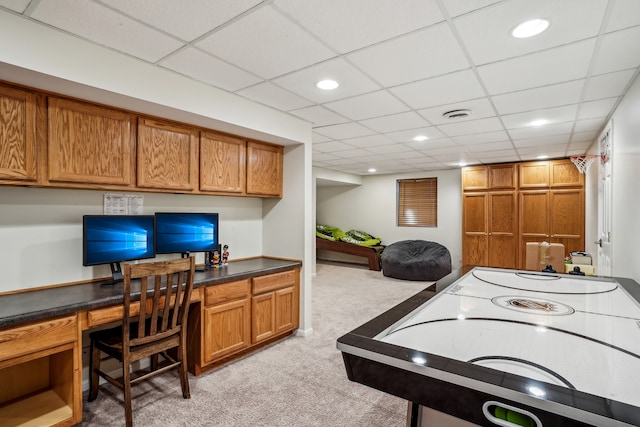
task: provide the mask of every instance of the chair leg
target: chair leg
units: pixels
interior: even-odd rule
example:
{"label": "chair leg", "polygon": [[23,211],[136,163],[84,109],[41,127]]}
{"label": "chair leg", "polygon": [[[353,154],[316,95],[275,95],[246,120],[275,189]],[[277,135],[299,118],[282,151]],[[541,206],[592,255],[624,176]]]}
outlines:
{"label": "chair leg", "polygon": [[98,372],[100,368],[101,357],[101,353],[93,341],[91,341],[90,352],[89,370],[90,376],[90,392],[87,400],[91,401],[95,400],[98,394],[99,382],[99,376]]}
{"label": "chair leg", "polygon": [[150,357],[150,369],[151,371],[155,371],[158,369],[159,363],[159,355],[157,354],[155,354]]}
{"label": "chair leg", "polygon": [[123,381],[124,404],[126,425],[128,427],[132,427],[133,425],[132,419],[131,384],[130,367],[128,361],[123,361],[122,365],[123,373],[122,381]]}
{"label": "chair leg", "polygon": [[187,358],[186,345],[184,344],[178,348],[179,353],[180,361],[179,371],[183,397],[186,399],[190,399],[190,393],[188,375],[187,362]]}

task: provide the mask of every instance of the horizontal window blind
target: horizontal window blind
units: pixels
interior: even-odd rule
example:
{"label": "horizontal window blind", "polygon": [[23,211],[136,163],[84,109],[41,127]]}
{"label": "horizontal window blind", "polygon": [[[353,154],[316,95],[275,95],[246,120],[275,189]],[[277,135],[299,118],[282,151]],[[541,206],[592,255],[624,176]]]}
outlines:
{"label": "horizontal window blind", "polygon": [[397,180],[397,226],[403,226],[428,227],[437,227],[437,178],[422,178],[418,179],[409,179]]}

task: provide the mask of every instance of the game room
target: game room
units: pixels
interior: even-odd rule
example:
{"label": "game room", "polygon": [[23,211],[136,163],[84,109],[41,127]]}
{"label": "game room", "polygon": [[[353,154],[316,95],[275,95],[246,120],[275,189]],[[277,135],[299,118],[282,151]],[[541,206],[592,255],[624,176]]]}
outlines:
{"label": "game room", "polygon": [[[640,4],[635,0],[442,0],[376,1],[244,0],[238,1],[0,0],[0,283],[0,385],[0,425],[123,425],[125,399],[118,389],[102,381],[97,399],[89,401],[91,334],[122,323],[123,284],[125,267],[195,257],[193,292],[189,307],[187,358],[191,397],[182,399],[178,374],[165,374],[132,397],[136,425],[172,425],[517,426],[640,426],[640,392],[634,367],[640,358],[640,265],[638,261],[640,153]],[[408,241],[434,243],[446,250],[446,274],[434,279],[385,262],[385,248]],[[428,182],[427,216],[413,224],[414,205],[401,208],[401,191]],[[369,237],[375,245],[317,242],[318,224]],[[208,223],[192,239],[162,231],[164,215]],[[133,241],[104,243],[116,220],[121,219]],[[541,33],[523,38],[512,30],[533,17]],[[415,255],[407,260],[422,271],[426,261]],[[329,77],[338,83],[331,90],[316,85]],[[136,364],[136,368],[153,368],[153,360]],[[567,275],[576,265],[584,275]]]}

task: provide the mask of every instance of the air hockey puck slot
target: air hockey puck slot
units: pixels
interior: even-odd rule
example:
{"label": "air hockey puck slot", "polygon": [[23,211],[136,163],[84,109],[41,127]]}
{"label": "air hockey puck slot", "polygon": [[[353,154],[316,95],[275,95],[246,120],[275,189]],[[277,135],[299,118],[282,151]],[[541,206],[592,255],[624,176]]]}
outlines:
{"label": "air hockey puck slot", "polygon": [[513,406],[495,401],[488,401],[483,404],[483,412],[486,418],[495,425],[506,427],[543,427],[540,419],[530,412],[525,410],[513,407]]}

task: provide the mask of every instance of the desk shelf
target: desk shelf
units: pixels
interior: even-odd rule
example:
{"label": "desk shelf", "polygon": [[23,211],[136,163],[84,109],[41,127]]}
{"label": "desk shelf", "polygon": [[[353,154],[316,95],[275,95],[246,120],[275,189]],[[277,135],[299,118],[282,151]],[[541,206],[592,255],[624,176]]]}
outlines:
{"label": "desk shelf", "polygon": [[5,427],[29,427],[73,425],[73,408],[66,403],[54,390],[49,389],[0,408],[0,419]]}

